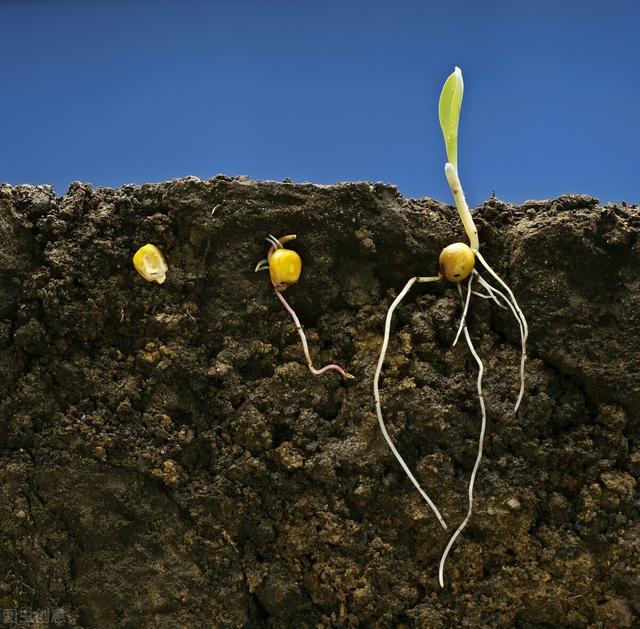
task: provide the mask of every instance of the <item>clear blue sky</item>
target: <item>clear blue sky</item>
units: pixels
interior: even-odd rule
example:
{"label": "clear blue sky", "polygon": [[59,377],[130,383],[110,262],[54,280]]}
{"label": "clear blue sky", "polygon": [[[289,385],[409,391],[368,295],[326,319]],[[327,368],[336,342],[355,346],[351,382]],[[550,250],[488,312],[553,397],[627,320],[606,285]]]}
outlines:
{"label": "clear blue sky", "polygon": [[451,201],[442,170],[446,158],[437,118],[437,99],[443,82],[456,64],[464,70],[465,92],[461,121],[460,174],[471,204],[479,204],[495,190],[498,197],[513,202],[571,192],[589,193],[604,200],[640,202],[640,2],[629,0],[455,2],[350,0],[180,0],[0,0],[0,182],[53,184],[60,195],[74,179],[105,186],[158,181],[193,174],[206,179],[218,173],[325,183],[362,179],[395,183],[406,196],[428,196]]}

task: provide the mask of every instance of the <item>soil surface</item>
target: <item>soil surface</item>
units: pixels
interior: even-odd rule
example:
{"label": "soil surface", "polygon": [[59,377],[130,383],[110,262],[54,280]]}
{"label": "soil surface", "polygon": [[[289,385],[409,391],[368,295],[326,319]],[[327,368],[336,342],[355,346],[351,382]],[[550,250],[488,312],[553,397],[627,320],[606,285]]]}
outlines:
{"label": "soil surface", "polygon": [[[455,209],[431,199],[406,200],[390,185],[359,183],[327,186],[218,177],[208,181],[190,178],[160,184],[100,189],[76,183],[59,199],[49,186],[0,186],[0,604],[5,625],[21,624],[29,613],[49,614],[49,625],[99,628],[314,627],[640,627],[640,340],[640,209],[602,205],[592,197],[574,195],[511,206],[493,198],[475,211],[484,256],[513,289],[530,327],[525,398],[517,415],[512,411],[519,387],[520,333],[510,313],[479,297],[472,297],[468,328],[484,364],[488,427],[472,520],[449,554],[443,590],[437,580],[440,553],[467,510],[467,485],[476,454],[481,419],[476,392],[477,366],[464,342],[451,347],[462,310],[456,289],[446,282],[416,285],[398,308],[380,389],[389,430],[399,449],[450,525],[444,531],[388,450],[376,420],[372,384],[387,309],[410,276],[435,274],[441,248],[464,237]],[[252,271],[266,252],[268,235],[298,234],[289,247],[300,252],[304,265],[301,280],[285,293],[305,327],[316,366],[335,361],[357,376],[348,382],[333,371],[314,378],[307,370],[296,329],[274,294],[267,274]],[[145,243],[155,243],[165,254],[170,268],[164,285],[147,283],[132,267],[132,254]]]}

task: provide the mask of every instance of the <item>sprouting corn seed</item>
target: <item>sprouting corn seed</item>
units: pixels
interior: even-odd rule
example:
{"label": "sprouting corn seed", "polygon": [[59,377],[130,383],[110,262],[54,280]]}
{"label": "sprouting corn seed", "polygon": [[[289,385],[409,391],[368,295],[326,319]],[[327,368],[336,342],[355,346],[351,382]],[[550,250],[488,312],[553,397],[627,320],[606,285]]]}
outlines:
{"label": "sprouting corn seed", "polygon": [[464,243],[458,242],[450,245],[444,248],[439,257],[439,261],[441,273],[449,282],[458,283],[465,279],[472,273],[475,263],[475,257],[472,249]]}
{"label": "sprouting corn seed", "polygon": [[298,253],[290,249],[280,248],[273,252],[269,260],[269,270],[271,281],[277,290],[283,290],[297,282],[300,276],[302,268],[302,262]]}
{"label": "sprouting corn seed", "polygon": [[266,239],[271,245],[267,258],[259,261],[255,268],[255,272],[268,269],[273,287],[278,298],[292,318],[301,340],[308,368],[315,375],[319,375],[329,370],[336,370],[344,377],[348,379],[355,378],[338,365],[330,364],[318,369],[313,366],[305,334],[301,324],[294,310],[288,303],[283,294],[286,289],[297,282],[300,276],[302,268],[302,262],[300,257],[295,251],[284,248],[284,243],[296,239],[296,234],[282,235],[279,239],[270,234]]}

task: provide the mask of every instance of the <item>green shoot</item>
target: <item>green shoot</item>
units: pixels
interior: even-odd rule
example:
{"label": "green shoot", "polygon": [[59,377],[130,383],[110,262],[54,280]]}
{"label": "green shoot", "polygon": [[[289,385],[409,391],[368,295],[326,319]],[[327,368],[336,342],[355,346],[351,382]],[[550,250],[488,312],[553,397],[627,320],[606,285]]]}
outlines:
{"label": "green shoot", "polygon": [[441,93],[439,103],[439,119],[444,138],[448,162],[445,166],[445,174],[451,190],[462,222],[470,242],[470,248],[476,252],[479,248],[478,233],[466,202],[458,174],[458,161],[457,157],[458,145],[458,133],[459,119],[464,89],[463,77],[460,68],[456,66],[453,73],[446,80]]}
{"label": "green shoot", "polygon": [[448,161],[457,168],[457,152],[459,119],[463,96],[464,88],[464,84],[461,69],[456,66],[453,73],[449,76],[444,85],[439,100],[439,117],[440,123],[444,137],[447,156]]}

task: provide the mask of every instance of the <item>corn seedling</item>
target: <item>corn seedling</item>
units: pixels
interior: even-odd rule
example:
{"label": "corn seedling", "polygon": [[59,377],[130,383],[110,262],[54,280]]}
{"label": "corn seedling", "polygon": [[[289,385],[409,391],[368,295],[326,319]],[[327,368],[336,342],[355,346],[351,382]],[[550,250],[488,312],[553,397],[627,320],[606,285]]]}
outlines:
{"label": "corn seedling", "polygon": [[305,333],[295,312],[285,299],[282,293],[290,286],[298,282],[302,269],[302,262],[298,253],[283,246],[287,242],[296,239],[296,235],[286,235],[279,238],[270,235],[265,239],[271,244],[266,258],[259,261],[255,268],[255,272],[269,270],[270,278],[276,294],[278,298],[292,318],[301,340],[308,367],[312,374],[319,375],[330,370],[338,371],[344,378],[351,379],[355,377],[336,364],[329,364],[317,370],[313,365]]}
{"label": "corn seedling", "polygon": [[[469,240],[469,245],[458,241],[444,248],[439,257],[439,272],[437,276],[412,277],[391,305],[387,313],[382,347],[374,378],[373,387],[378,421],[384,438],[404,471],[425,500],[445,529],[447,525],[438,509],[411,472],[393,443],[386,429],[382,413],[379,389],[379,380],[388,346],[393,312],[415,283],[432,282],[446,280],[457,285],[463,311],[453,346],[463,334],[472,355],[478,366],[478,374],[476,383],[481,415],[481,424],[477,454],[468,486],[468,507],[466,516],[450,538],[439,563],[439,585],[444,588],[444,567],[447,556],[457,538],[470,520],[472,513],[474,484],[482,456],[486,426],[486,411],[483,394],[482,382],[484,366],[473,345],[466,323],[467,314],[472,295],[491,300],[499,306],[510,310],[518,323],[521,339],[520,388],[514,410],[518,411],[524,392],[524,375],[528,330],[526,320],[510,288],[491,268],[479,251],[480,246],[477,231],[459,179],[457,152],[459,118],[464,88],[461,70],[457,66],[444,84],[439,103],[439,116],[448,160],[445,166],[445,176],[449,185],[463,226]],[[476,259],[503,290],[497,288],[482,277],[475,268]],[[473,291],[473,285],[476,281],[486,292]],[[468,279],[465,297],[460,283]]]}

